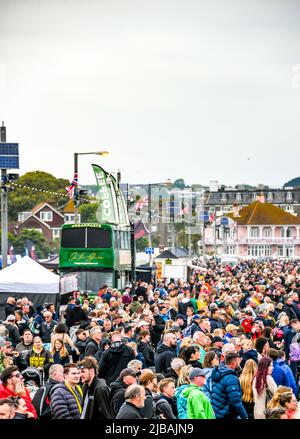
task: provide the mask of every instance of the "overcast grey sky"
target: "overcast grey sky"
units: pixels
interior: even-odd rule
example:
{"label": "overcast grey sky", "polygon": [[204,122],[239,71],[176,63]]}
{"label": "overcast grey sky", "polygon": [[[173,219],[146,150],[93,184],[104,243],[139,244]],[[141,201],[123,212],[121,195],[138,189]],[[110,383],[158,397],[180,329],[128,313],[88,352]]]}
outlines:
{"label": "overcast grey sky", "polygon": [[293,76],[292,69],[300,65],[300,2],[295,0],[87,0],[0,0],[0,119],[6,122],[9,141],[20,142],[20,173],[39,169],[70,180],[73,176],[73,153],[107,149],[111,156],[100,159],[92,156],[79,157],[79,179],[81,183],[94,183],[91,162],[101,164],[109,171],[121,170],[123,182],[146,183],[182,178],[188,183],[207,183],[215,179],[224,184],[249,183],[264,183],[279,187],[289,179],[300,175],[300,122],[300,76]]}

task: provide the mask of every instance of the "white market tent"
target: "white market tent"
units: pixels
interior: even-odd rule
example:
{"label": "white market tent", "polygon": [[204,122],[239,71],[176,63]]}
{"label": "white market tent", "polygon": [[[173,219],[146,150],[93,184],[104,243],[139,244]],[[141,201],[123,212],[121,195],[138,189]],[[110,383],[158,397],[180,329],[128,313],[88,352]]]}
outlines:
{"label": "white market tent", "polygon": [[56,302],[56,297],[59,293],[59,276],[51,272],[32,259],[27,255],[20,260],[0,271],[0,302],[1,308],[5,308],[6,300],[9,296],[17,297],[21,297],[25,295],[35,304],[54,303]]}

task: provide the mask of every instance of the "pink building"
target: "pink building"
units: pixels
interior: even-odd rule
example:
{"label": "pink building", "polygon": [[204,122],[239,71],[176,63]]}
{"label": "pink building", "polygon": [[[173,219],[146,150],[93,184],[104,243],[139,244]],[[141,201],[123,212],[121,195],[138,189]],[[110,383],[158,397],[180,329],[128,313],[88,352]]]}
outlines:
{"label": "pink building", "polygon": [[219,254],[234,254],[244,258],[255,258],[259,257],[280,258],[300,258],[300,218],[289,213],[271,204],[267,204],[257,201],[239,210],[239,216],[234,217],[233,214],[226,214],[231,224],[225,227],[221,225],[216,227],[213,223],[205,229],[205,249],[207,255]]}

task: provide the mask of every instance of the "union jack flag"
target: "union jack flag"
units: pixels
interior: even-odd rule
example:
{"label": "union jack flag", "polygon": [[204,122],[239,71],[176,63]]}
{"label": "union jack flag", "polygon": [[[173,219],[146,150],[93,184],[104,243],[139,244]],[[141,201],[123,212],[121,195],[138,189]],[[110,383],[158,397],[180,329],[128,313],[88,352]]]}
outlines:
{"label": "union jack flag", "polygon": [[76,173],[75,172],[74,177],[70,185],[66,187],[67,195],[68,195],[70,199],[74,198],[75,189],[78,185],[78,173]]}
{"label": "union jack flag", "polygon": [[140,200],[134,205],[133,210],[136,211],[140,211],[144,206],[148,205],[149,202],[148,195],[146,196],[142,199]]}

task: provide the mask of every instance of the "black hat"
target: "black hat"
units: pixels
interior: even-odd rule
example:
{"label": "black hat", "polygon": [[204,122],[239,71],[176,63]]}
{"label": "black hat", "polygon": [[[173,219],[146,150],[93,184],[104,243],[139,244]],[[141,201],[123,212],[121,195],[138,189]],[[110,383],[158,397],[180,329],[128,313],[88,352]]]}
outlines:
{"label": "black hat", "polygon": [[185,319],[184,315],[180,314],[177,314],[175,318],[175,321],[177,319],[181,319],[185,320]]}
{"label": "black hat", "polygon": [[222,338],[218,336],[214,336],[211,341],[212,344],[218,342],[224,342],[224,338],[223,340]]}

